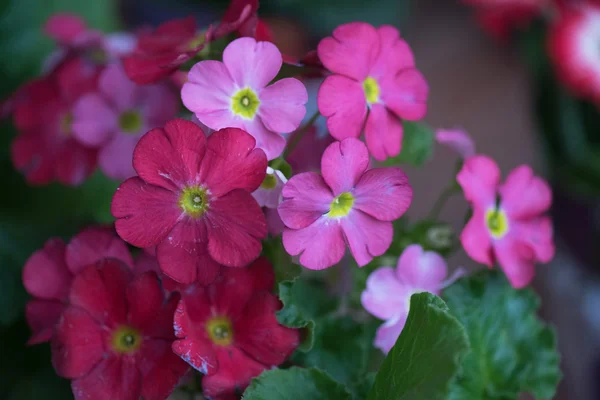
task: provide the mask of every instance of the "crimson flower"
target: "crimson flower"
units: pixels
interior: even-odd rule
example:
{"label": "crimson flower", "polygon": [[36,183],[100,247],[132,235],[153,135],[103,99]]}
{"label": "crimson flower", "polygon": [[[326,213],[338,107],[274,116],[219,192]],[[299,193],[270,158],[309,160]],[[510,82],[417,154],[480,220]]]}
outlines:
{"label": "crimson flower", "polygon": [[197,284],[187,288],[175,311],[174,324],[177,340],[172,344],[173,351],[197,370],[205,374],[202,381],[203,393],[211,399],[237,399],[253,377],[258,376],[262,371],[281,364],[290,356],[299,343],[300,338],[298,330],[285,327],[278,324],[275,314],[281,307],[280,301],[270,292],[274,283],[273,269],[266,259],[260,258],[249,267],[244,269],[225,269],[213,284],[207,287]]}
{"label": "crimson flower", "polygon": [[255,147],[255,139],[243,130],[235,128],[223,129],[206,138],[200,127],[189,121],[177,119],[169,122],[162,128],[154,129],[141,138],[134,151],[133,165],[138,175],[123,182],[115,194],[112,204],[112,214],[117,218],[116,229],[121,238],[135,246],[145,248],[156,246],[157,259],[163,272],[180,283],[192,283],[197,280],[206,284],[212,282],[218,274],[221,265],[243,267],[258,257],[262,248],[260,240],[268,234],[265,217],[251,193],[259,187],[265,178],[267,163],[265,153]]}
{"label": "crimson flower", "polygon": [[170,349],[174,338],[171,320],[179,297],[176,293],[166,299],[155,273],[148,272],[135,277],[124,263],[115,259],[105,259],[86,267],[74,278],[69,296],[69,306],[65,309],[57,326],[52,343],[52,362],[59,376],[71,379],[73,394],[76,400],[137,400],[141,398],[148,400],[163,400],[170,394],[180,379],[189,369]]}

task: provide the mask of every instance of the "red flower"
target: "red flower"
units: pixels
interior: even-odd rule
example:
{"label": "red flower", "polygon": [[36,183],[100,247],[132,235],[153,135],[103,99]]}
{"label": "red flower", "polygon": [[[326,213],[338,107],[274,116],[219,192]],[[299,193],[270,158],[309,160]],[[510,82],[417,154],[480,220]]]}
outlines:
{"label": "red flower", "polygon": [[13,141],[11,150],[13,163],[25,176],[29,183],[37,185],[46,184],[54,180],[66,185],[79,185],[94,171],[98,151],[83,146],[72,137],[71,124],[72,119],[71,110],[76,100],[83,94],[92,91],[96,86],[98,71],[96,67],[88,65],[79,58],[74,58],[64,63],[51,75],[31,82],[19,91],[18,100],[14,107],[14,122],[20,133]]}
{"label": "red flower", "polygon": [[135,277],[123,262],[115,259],[105,259],[86,267],[74,278],[69,297],[70,304],[63,313],[56,329],[52,344],[52,362],[59,376],[72,379],[72,388],[75,399],[98,400],[137,400],[141,397],[147,400],[159,400],[166,399],[189,367],[170,350],[174,339],[171,321],[178,299],[178,294],[166,299],[155,273],[149,272]]}
{"label": "red flower", "polygon": [[236,31],[242,36],[254,37],[258,40],[263,40],[256,37],[258,33],[265,36],[264,26],[259,27],[262,29],[257,33],[259,20],[257,14],[259,4],[259,0],[232,0],[221,21],[213,33],[213,37],[215,40],[227,35]]}
{"label": "red flower", "polygon": [[600,8],[589,1],[587,5],[565,9],[558,21],[551,28],[549,38],[549,52],[558,77],[572,92],[578,96],[600,103],[600,55],[596,50],[600,41]]}
{"label": "red flower", "polygon": [[265,153],[255,148],[255,138],[238,128],[228,128],[215,132],[207,139],[201,129],[193,122],[177,119],[167,123],[164,128],[154,129],[141,138],[134,151],[133,165],[139,177],[130,178],[119,186],[112,203],[112,214],[117,218],[116,229],[121,238],[135,246],[145,248],[156,246],[157,259],[164,273],[181,283],[194,283],[196,279],[205,284],[212,282],[218,274],[221,265],[243,267],[258,257],[261,250],[261,240],[268,233],[263,213],[251,194],[264,180],[267,164]]}
{"label": "red flower", "polygon": [[274,313],[281,308],[281,302],[269,291],[273,288],[274,278],[272,267],[265,258],[260,258],[249,267],[244,269],[225,269],[216,281],[207,288],[197,284],[187,289],[175,312],[174,323],[176,335],[179,339],[172,344],[173,351],[204,375],[202,383],[204,394],[210,398],[221,399],[235,398],[236,392],[241,393],[252,378],[259,375],[262,371],[283,363],[292,353],[299,343],[299,331],[279,325]]}
{"label": "red flower", "polygon": [[104,258],[117,258],[131,266],[133,261],[125,243],[109,230],[102,228],[88,228],[73,238],[67,246],[58,238],[52,238],[45,243],[44,248],[34,252],[27,261],[23,270],[23,283],[26,289],[33,298],[26,306],[26,319],[33,333],[27,344],[36,344],[48,341],[52,336],[53,329],[66,305],[73,275],[86,266]]}

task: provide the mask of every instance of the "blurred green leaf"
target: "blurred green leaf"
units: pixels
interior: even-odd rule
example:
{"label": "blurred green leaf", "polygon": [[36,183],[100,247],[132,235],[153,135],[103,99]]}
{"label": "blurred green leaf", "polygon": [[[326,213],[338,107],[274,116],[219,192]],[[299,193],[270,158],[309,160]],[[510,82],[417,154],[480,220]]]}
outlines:
{"label": "blurred green leaf", "polygon": [[410,312],[405,326],[400,336],[381,366],[367,400],[445,400],[450,382],[459,371],[461,362],[469,349],[469,343],[465,330],[459,321],[452,315],[444,302],[435,295],[428,293],[413,294],[410,303]]}
{"label": "blurred green leaf", "polygon": [[20,265],[15,265],[15,261],[8,256],[0,255],[0,327],[8,325],[17,320],[24,311],[24,306],[27,300],[27,295],[21,282],[21,270]]}
{"label": "blurred green leaf", "polygon": [[432,129],[423,123],[403,121],[404,132],[402,142],[401,153],[397,156],[386,160],[383,164],[387,166],[391,166],[401,164],[409,164],[415,166],[421,166],[432,156],[434,145],[434,133]]}
{"label": "blurred green leaf", "polygon": [[243,400],[295,400],[299,399],[322,400],[351,400],[351,396],[344,386],[334,380],[324,372],[313,368],[304,369],[295,367],[286,370],[278,369],[274,369],[263,372],[259,377],[254,378],[242,397]]}
{"label": "blurred green leaf", "polygon": [[520,393],[529,392],[539,399],[549,399],[553,397],[560,378],[559,359],[553,330],[536,317],[536,311],[539,306],[539,300],[531,289],[516,290],[511,287],[504,276],[497,271],[484,271],[473,276],[460,280],[444,291],[444,297],[453,314],[463,323],[469,336],[471,351],[464,360],[461,372],[452,385],[450,400],[478,400],[485,399],[494,400],[517,399]]}

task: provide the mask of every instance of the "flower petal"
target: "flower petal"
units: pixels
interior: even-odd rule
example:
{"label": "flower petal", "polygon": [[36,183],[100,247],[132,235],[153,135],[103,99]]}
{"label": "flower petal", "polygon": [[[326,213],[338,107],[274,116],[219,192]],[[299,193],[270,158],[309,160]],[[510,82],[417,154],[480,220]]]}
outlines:
{"label": "flower petal", "polygon": [[100,92],[115,106],[117,111],[125,111],[132,108],[136,105],[136,91],[137,85],[128,78],[122,66],[118,63],[106,66],[99,79],[98,84]]}
{"label": "flower petal", "polygon": [[140,398],[142,379],[140,372],[135,364],[135,359],[130,357],[109,357],[101,362],[87,375],[73,381],[72,388],[75,400],[100,399],[138,400]]}
{"label": "flower petal", "polygon": [[513,235],[508,234],[501,240],[496,241],[494,244],[495,255],[500,266],[506,275],[509,281],[514,288],[518,289],[526,287],[533,279],[535,274],[535,253],[530,247],[514,238]]}
{"label": "flower petal", "polygon": [[262,249],[261,240],[267,236],[266,220],[262,211],[250,193],[240,189],[236,189],[221,197],[212,201],[208,213],[206,214],[208,235],[208,252],[213,259],[222,265],[240,267],[245,266],[258,257]]}
{"label": "flower petal", "polygon": [[256,148],[261,149],[265,152],[268,160],[273,160],[281,155],[286,145],[286,139],[278,133],[268,130],[260,118],[256,118],[252,121],[247,121],[243,120],[239,122],[240,127],[244,129],[256,139]]}
{"label": "flower petal", "polygon": [[73,119],[71,124],[71,128],[74,136],[82,143],[88,146],[95,147],[102,145],[105,142],[114,134],[118,128],[118,115],[100,95],[94,93],[90,93],[81,97],[74,106],[72,111]]}
{"label": "flower petal", "polygon": [[389,109],[390,109],[400,118],[412,121],[420,120],[425,116],[427,109],[427,99],[429,91],[429,87],[423,75],[417,70],[413,68],[409,68],[404,70],[391,78],[382,80],[381,83],[382,88],[381,99]]}
{"label": "flower petal", "polygon": [[496,163],[488,156],[477,155],[466,160],[461,170],[457,175],[457,180],[464,192],[465,197],[473,206],[480,207],[484,209],[495,206],[496,198],[496,192],[500,179],[500,171]]}
{"label": "flower petal", "polygon": [[147,272],[135,277],[133,281],[127,286],[126,293],[128,309],[128,314],[127,321],[134,327],[145,333],[147,327],[151,326],[155,321],[156,313],[161,307],[164,301],[164,295],[157,277],[154,272]]}
{"label": "flower petal", "polygon": [[547,217],[540,217],[523,223],[515,221],[512,222],[511,231],[515,231],[515,236],[520,241],[530,247],[534,251],[537,262],[546,263],[551,261],[555,253],[555,246],[553,240],[553,231],[551,219]]}
{"label": "flower petal", "polygon": [[65,300],[68,296],[72,276],[65,262],[65,244],[60,238],[51,238],[44,244],[44,248],[37,251],[31,255],[24,265],[22,278],[23,283],[28,293],[37,298],[53,300]]}
{"label": "flower petal", "polygon": [[371,314],[380,319],[388,320],[407,308],[405,292],[406,290],[396,277],[394,269],[390,267],[380,267],[371,273],[366,282],[366,288],[361,294],[361,302],[364,308]]}
{"label": "flower petal", "polygon": [[361,176],[353,192],[355,199],[353,207],[381,221],[392,221],[401,217],[407,210],[412,202],[413,194],[413,190],[404,171],[396,167],[388,167],[384,168],[377,168],[369,170]]}
{"label": "flower petal", "polygon": [[226,47],[223,53],[223,62],[234,81],[240,88],[249,87],[255,90],[259,90],[263,88],[276,77],[282,65],[282,56],[280,52],[274,44],[269,42],[257,42],[254,38],[248,37],[244,37],[235,40]]}
{"label": "flower petal", "polygon": [[334,195],[338,197],[341,193],[352,191],[369,166],[369,154],[365,145],[359,139],[349,138],[339,142],[333,142],[323,153],[321,164],[321,171],[326,184],[330,187]]}
{"label": "flower petal", "polygon": [[300,255],[300,264],[308,269],[319,270],[327,268],[336,264],[342,259],[346,247],[339,222],[326,217],[321,217],[310,225],[304,228],[296,230],[285,228],[283,234],[283,244],[286,251],[293,256]]}
{"label": "flower petal", "polygon": [[500,186],[501,204],[502,209],[506,211],[508,215],[511,219],[527,219],[536,217],[545,212],[549,209],[552,201],[552,193],[550,188],[546,181],[534,175],[532,169],[527,165],[523,165],[514,169],[507,177],[504,184]]}
{"label": "flower petal", "polygon": [[326,37],[318,44],[318,54],[319,58],[326,68],[335,73],[348,76],[358,81],[364,80],[368,75],[373,65],[380,50],[380,42],[377,30],[372,25],[362,22],[354,22],[338,26],[333,32],[333,37]]}
{"label": "flower petal", "polygon": [[183,376],[189,371],[189,365],[174,353],[171,348],[171,342],[166,340],[153,340],[145,339],[140,350],[142,359],[139,362],[143,377],[141,393],[141,397],[145,400],[164,400],[170,395]]}
{"label": "flower petal", "polygon": [[119,132],[101,148],[98,155],[98,163],[100,168],[104,174],[113,179],[122,181],[127,179],[136,175],[132,162],[133,154],[139,138],[134,136],[127,136],[121,132]]}
{"label": "flower petal", "polygon": [[379,256],[385,253],[391,244],[393,235],[393,228],[391,222],[384,221],[380,221],[358,210],[352,210],[346,218],[341,219],[341,225],[352,254],[360,268],[370,262],[375,256]]}
{"label": "flower petal", "polygon": [[104,258],[115,258],[120,260],[131,267],[133,264],[133,259],[125,243],[110,229],[99,227],[92,227],[86,229],[71,239],[66,250],[66,261],[70,271],[76,274],[84,267],[95,263]]}
{"label": "flower petal", "polygon": [[362,132],[367,114],[367,105],[364,92],[361,84],[341,75],[333,75],[326,78],[320,87],[317,96],[318,108],[321,114],[327,118],[327,126],[332,136],[339,140],[351,137],[358,138]]}
{"label": "flower petal", "polygon": [[406,247],[398,261],[396,272],[397,278],[403,284],[413,289],[417,289],[439,295],[441,291],[443,282],[446,278],[447,274],[447,265],[443,257],[437,253],[432,251],[424,251],[421,246],[416,244]]}
{"label": "flower petal", "polygon": [[376,336],[374,342],[374,346],[378,348],[386,355],[392,349],[401,333],[405,325],[408,316],[407,314],[403,314],[394,319],[388,321],[380,326],[377,330]]}
{"label": "flower petal", "polygon": [[285,185],[282,192],[284,199],[278,208],[279,215],[286,226],[293,229],[298,229],[307,227],[328,212],[334,197],[329,188],[325,183],[321,175],[313,172],[307,172],[293,176]]}
{"label": "flower petal", "polygon": [[467,132],[461,129],[454,129],[450,130],[440,129],[436,131],[436,141],[450,148],[457,153],[461,158],[466,159],[475,155],[475,145],[472,139]]}
{"label": "flower petal", "polygon": [[260,91],[259,96],[261,102],[258,110],[258,114],[267,129],[279,133],[288,133],[296,130],[299,126],[306,113],[306,107],[304,106],[308,100],[308,94],[306,88],[298,79],[292,78],[284,78],[267,87]]}
{"label": "flower petal", "polygon": [[73,139],[69,139],[64,143],[62,147],[55,155],[55,174],[57,181],[65,185],[72,186],[76,186],[82,183],[92,174],[96,166],[97,150],[84,147]]}
{"label": "flower petal", "polygon": [[371,74],[375,79],[388,76],[394,76],[398,71],[415,66],[414,56],[408,44],[404,40],[400,38],[400,33],[396,27],[388,25],[384,25],[377,28],[380,44],[380,50],[372,69]]}
{"label": "flower petal", "polygon": [[401,121],[381,104],[372,104],[365,127],[365,138],[370,154],[377,160],[381,161],[385,160],[389,157],[397,156],[400,152],[403,134],[403,127]]}
{"label": "flower petal", "polygon": [[35,299],[28,302],[25,309],[25,316],[28,324],[32,332],[32,335],[27,342],[27,345],[33,345],[49,341],[52,337],[56,326],[65,308],[65,304],[64,303],[52,300],[35,300]]}
{"label": "flower petal", "polygon": [[63,313],[57,325],[52,343],[52,363],[59,376],[67,378],[77,378],[85,375],[102,359],[105,352],[103,331],[96,321],[86,312],[76,307],[68,307]]}
{"label": "flower petal", "polygon": [[45,33],[51,37],[54,40],[62,44],[70,44],[80,35],[85,33],[88,29],[87,25],[83,19],[76,15],[65,13],[58,13],[51,16],[47,21],[43,28]]}
{"label": "flower petal", "polygon": [[145,182],[171,190],[175,190],[187,184],[196,183],[201,161],[205,157],[206,145],[205,135],[199,126],[190,121],[179,119],[175,119],[168,122],[163,129],[159,128],[151,130],[140,139],[133,155],[133,165],[138,174]]}
{"label": "flower petal", "polygon": [[460,238],[462,245],[469,257],[478,262],[486,265],[491,268],[493,265],[494,260],[492,252],[492,244],[490,235],[485,224],[485,210],[475,207],[473,215],[461,233]]}

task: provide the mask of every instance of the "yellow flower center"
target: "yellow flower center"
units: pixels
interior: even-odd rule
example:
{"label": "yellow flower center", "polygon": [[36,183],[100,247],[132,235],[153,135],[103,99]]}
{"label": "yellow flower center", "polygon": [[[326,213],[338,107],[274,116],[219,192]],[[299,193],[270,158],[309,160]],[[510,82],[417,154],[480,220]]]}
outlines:
{"label": "yellow flower center", "polygon": [[139,132],[142,126],[142,118],[139,112],[133,110],[129,110],[122,113],[119,117],[119,126],[123,132],[128,133],[135,134]]}
{"label": "yellow flower center", "polygon": [[337,218],[344,217],[348,215],[354,203],[355,199],[352,194],[348,192],[345,192],[334,198],[330,205],[330,211],[326,215],[327,217],[332,218]]}
{"label": "yellow flower center", "polygon": [[486,211],[485,218],[486,225],[490,233],[493,238],[498,239],[502,238],[508,231],[509,227],[508,220],[506,213],[500,209],[496,208],[491,208]]}
{"label": "yellow flower center", "polygon": [[258,110],[260,103],[258,96],[251,88],[245,88],[240,90],[232,96],[231,103],[231,109],[234,114],[238,115],[247,120],[252,120],[256,114]]}
{"label": "yellow flower center", "polygon": [[113,350],[119,353],[130,353],[136,351],[141,346],[142,342],[142,337],[139,331],[134,328],[127,326],[122,326],[117,329],[113,332],[111,339],[111,343]]}
{"label": "yellow flower center", "polygon": [[197,218],[203,215],[206,211],[208,207],[208,198],[206,189],[199,186],[188,186],[183,189],[179,197],[179,204],[182,210],[190,217]]}
{"label": "yellow flower center", "polygon": [[198,33],[195,37],[188,42],[186,50],[190,51],[201,45],[205,42],[206,38],[206,32],[202,32]]}
{"label": "yellow flower center", "polygon": [[277,179],[274,174],[271,174],[267,173],[261,185],[262,188],[270,190],[275,188],[277,185]]}
{"label": "yellow flower center", "polygon": [[379,102],[380,89],[378,84],[376,80],[371,77],[367,77],[363,82],[363,88],[366,100],[368,104],[373,104]]}
{"label": "yellow flower center", "polygon": [[233,340],[233,330],[231,322],[227,317],[220,316],[216,316],[208,320],[206,326],[206,330],[208,334],[210,339],[217,345],[222,346],[227,346],[231,344]]}

